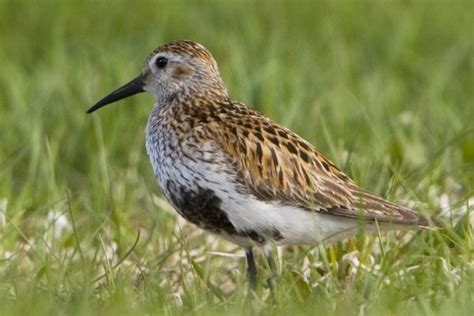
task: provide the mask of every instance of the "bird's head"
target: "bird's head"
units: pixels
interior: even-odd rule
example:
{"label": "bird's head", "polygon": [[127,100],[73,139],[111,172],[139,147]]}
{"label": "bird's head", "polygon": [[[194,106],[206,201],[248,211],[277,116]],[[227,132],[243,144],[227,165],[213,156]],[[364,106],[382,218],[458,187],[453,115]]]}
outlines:
{"label": "bird's head", "polygon": [[86,112],[90,113],[106,105],[117,101],[132,95],[146,91],[152,93],[157,99],[158,104],[165,102],[174,96],[181,94],[207,94],[226,96],[227,92],[219,73],[217,64],[210,52],[200,44],[187,40],[182,40],[163,45],[153,51],[146,61],[142,72],[135,78],[126,84],[111,93],[99,101]]}

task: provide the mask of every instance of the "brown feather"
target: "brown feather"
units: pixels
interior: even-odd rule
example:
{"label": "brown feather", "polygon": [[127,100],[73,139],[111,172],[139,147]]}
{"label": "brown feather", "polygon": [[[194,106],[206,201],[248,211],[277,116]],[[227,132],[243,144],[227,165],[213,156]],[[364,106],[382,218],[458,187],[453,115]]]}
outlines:
{"label": "brown feather", "polygon": [[[204,137],[218,144],[223,151],[230,156],[238,170],[239,179],[257,198],[298,206],[313,211],[357,219],[407,225],[427,225],[426,220],[410,209],[391,203],[360,188],[328,159],[320,153],[308,142],[293,132],[279,125],[268,118],[240,103],[228,99],[218,105],[218,119],[208,122],[205,127]],[[215,107],[202,106],[200,111],[216,111]]]}

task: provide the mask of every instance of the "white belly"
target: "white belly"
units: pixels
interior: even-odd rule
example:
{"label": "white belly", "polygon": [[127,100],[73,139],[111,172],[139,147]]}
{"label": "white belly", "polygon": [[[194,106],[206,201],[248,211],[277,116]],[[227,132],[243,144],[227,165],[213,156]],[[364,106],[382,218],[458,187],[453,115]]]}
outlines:
{"label": "white belly", "polygon": [[359,229],[357,222],[351,219],[343,218],[307,210],[292,206],[280,205],[277,203],[269,203],[253,200],[248,200],[247,202],[237,205],[228,202],[224,203],[225,209],[229,210],[228,214],[231,221],[237,229],[261,231],[265,232],[273,230],[277,230],[283,238],[276,241],[279,244],[314,244],[323,241],[335,241],[340,240],[352,235],[356,234]]}

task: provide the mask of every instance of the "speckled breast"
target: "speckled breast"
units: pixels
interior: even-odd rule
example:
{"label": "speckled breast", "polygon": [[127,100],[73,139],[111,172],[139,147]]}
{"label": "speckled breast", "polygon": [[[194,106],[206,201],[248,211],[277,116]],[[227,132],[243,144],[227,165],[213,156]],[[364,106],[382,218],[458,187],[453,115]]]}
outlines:
{"label": "speckled breast", "polygon": [[[146,133],[146,149],[159,185],[163,193],[181,216],[203,229],[219,234],[237,234],[236,230],[228,218],[227,214],[222,208],[222,197],[217,190],[225,189],[226,182],[218,178],[229,171],[223,167],[219,170],[220,166],[216,155],[207,143],[197,145],[193,135],[197,128],[189,126],[187,122],[178,122],[170,115],[176,115],[167,109],[161,109],[155,106],[149,118]],[[180,124],[178,128],[173,124]]]}

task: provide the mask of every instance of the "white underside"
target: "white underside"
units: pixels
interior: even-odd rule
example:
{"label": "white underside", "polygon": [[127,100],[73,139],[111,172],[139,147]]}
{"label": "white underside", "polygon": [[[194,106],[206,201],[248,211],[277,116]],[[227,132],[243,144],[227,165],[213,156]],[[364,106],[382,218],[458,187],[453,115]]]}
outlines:
{"label": "white underside", "polygon": [[[252,230],[263,233],[275,229],[282,235],[283,239],[275,242],[282,244],[314,244],[323,241],[331,242],[343,239],[349,236],[357,234],[360,230],[369,231],[373,231],[374,226],[362,227],[356,221],[352,219],[325,214],[314,211],[310,211],[293,206],[283,205],[276,203],[269,203],[247,198],[247,200],[243,203],[236,205],[230,201],[223,200],[223,209],[228,211],[229,218],[238,231],[241,230],[245,231]],[[234,238],[230,236],[223,237],[239,244],[247,243],[250,241],[240,238]]]}

